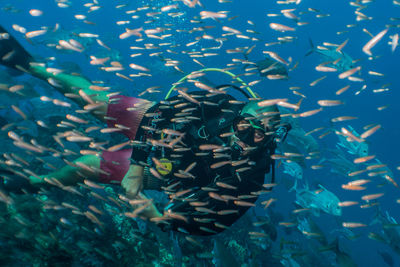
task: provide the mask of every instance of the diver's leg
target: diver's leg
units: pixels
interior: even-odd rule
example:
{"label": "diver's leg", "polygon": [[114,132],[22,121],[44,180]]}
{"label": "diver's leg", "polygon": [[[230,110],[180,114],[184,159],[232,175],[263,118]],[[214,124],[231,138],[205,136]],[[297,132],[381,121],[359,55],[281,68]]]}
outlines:
{"label": "diver's leg", "polygon": [[95,170],[100,169],[100,158],[94,155],[85,155],[73,161],[73,166],[67,165],[56,171],[45,175],[40,175],[39,178],[31,176],[29,177],[31,184],[37,184],[45,183],[44,178],[53,178],[59,181],[64,185],[74,185],[86,179],[99,180],[99,172]]}
{"label": "diver's leg", "polygon": [[83,77],[64,73],[47,72],[47,67],[32,63],[27,71],[34,76],[41,79],[49,82],[56,89],[62,93],[65,94],[69,93],[72,94],[80,95],[80,98],[73,98],[79,105],[84,106],[88,104],[100,103],[104,103],[104,105],[100,105],[94,110],[93,114],[100,120],[105,121],[104,117],[107,112],[107,107],[109,98],[108,95],[109,92],[103,90],[103,87],[95,86],[89,81]]}
{"label": "diver's leg", "polygon": [[122,149],[118,151],[103,151],[98,155],[86,155],[79,158],[56,171],[48,174],[37,177],[30,176],[29,179],[32,184],[36,184],[45,183],[44,178],[53,178],[65,185],[73,185],[86,179],[93,180],[97,182],[109,184],[114,182],[119,183],[127,176],[132,176],[132,172],[129,172],[131,166],[130,161],[132,151],[131,147],[126,149]]}
{"label": "diver's leg", "polygon": [[70,93],[80,95],[80,98],[76,98],[76,102],[83,106],[92,103],[105,103],[94,110],[93,114],[103,121],[107,111],[108,93],[101,87],[92,85],[90,81],[82,77],[63,73],[55,72],[48,69],[42,64],[35,63],[35,59],[29,54],[19,42],[0,25],[0,64],[20,71],[23,71],[48,82],[53,85],[56,89],[63,93]]}

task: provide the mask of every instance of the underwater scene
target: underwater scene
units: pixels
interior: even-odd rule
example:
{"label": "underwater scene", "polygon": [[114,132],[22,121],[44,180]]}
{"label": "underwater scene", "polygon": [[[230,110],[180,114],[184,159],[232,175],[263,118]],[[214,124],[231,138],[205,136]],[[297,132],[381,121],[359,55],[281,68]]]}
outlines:
{"label": "underwater scene", "polygon": [[400,0],[355,0],[351,1],[281,0],[271,1],[249,0],[35,0],[0,0],[0,266],[216,266],[220,267],[287,266],[400,266],[400,91],[399,66]]}

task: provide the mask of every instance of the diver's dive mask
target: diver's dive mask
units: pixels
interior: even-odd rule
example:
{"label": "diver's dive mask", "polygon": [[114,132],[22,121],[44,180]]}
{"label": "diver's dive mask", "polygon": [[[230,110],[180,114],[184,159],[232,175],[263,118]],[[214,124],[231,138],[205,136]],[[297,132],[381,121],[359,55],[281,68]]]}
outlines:
{"label": "diver's dive mask", "polygon": [[253,116],[249,114],[245,113],[236,119],[233,124],[233,130],[235,131],[235,135],[239,140],[243,142],[247,145],[252,146],[262,143],[266,139],[265,135],[266,131],[262,123]]}
{"label": "diver's dive mask", "polygon": [[[291,128],[291,124],[280,125],[271,129],[255,117],[247,113],[240,115],[234,122],[233,125],[233,129],[235,133],[234,137],[236,138],[232,146],[232,154],[233,158],[237,158],[245,154],[248,155],[255,155],[259,152],[267,151],[267,148],[275,149],[277,143],[283,142],[286,138],[288,132]],[[251,151],[245,153],[246,149]]]}
{"label": "diver's dive mask", "polygon": [[245,113],[240,116],[233,122],[234,138],[234,142],[232,145],[232,154],[233,158],[237,158],[244,154],[247,155],[252,154],[257,151],[263,148],[270,138],[267,133],[262,122],[253,116]]}

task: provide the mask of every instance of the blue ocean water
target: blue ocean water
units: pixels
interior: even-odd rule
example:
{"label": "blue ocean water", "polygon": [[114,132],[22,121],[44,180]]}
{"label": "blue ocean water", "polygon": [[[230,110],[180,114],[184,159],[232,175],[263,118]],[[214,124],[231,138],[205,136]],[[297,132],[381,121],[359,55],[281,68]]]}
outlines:
{"label": "blue ocean water", "polygon": [[[399,100],[398,62],[400,58],[398,49],[392,52],[388,37],[399,33],[398,17],[400,6],[393,1],[301,1],[297,4],[281,4],[271,1],[203,1],[201,7],[189,8],[180,1],[98,1],[99,9],[89,13],[84,1],[10,1],[2,0],[0,4],[0,23],[36,58],[43,60],[55,57],[48,65],[55,68],[73,69],[92,80],[102,80],[107,85],[127,96],[136,96],[149,87],[160,86],[161,94],[144,94],[148,99],[156,101],[162,99],[173,83],[185,75],[202,67],[180,51],[199,51],[203,48],[216,47],[220,44],[213,40],[203,39],[193,46],[185,46],[204,34],[200,31],[188,32],[195,27],[214,26],[203,33],[219,38],[226,33],[221,27],[228,26],[240,31],[243,35],[255,37],[258,41],[227,36],[221,48],[208,50],[218,55],[197,59],[206,67],[224,68],[236,58],[245,59],[241,53],[227,54],[225,50],[257,44],[249,56],[249,61],[258,61],[264,58],[263,51],[273,51],[286,60],[291,57],[290,69],[298,61],[298,67],[289,72],[289,80],[271,80],[254,76],[241,76],[245,82],[261,79],[252,89],[265,99],[288,98],[289,103],[297,103],[301,97],[292,93],[291,87],[300,87],[299,92],[306,96],[301,105],[299,112],[320,108],[316,101],[327,99],[341,100],[346,104],[335,107],[324,107],[323,111],[313,116],[300,119],[301,127],[307,132],[320,127],[337,130],[350,125],[360,134],[365,131],[363,127],[370,124],[379,124],[383,127],[367,139],[370,155],[374,155],[393,172],[392,178],[398,182],[399,171],[400,131],[397,118],[400,113]],[[340,248],[348,254],[358,266],[383,266],[387,264],[378,251],[388,253],[397,267],[400,263],[399,254],[388,245],[367,237],[370,232],[381,233],[383,225],[373,224],[378,208],[374,207],[363,209],[357,206],[345,207],[340,217],[322,213],[320,217],[312,217],[330,243],[339,238]],[[349,178],[331,172],[332,167],[325,165],[323,169],[313,170],[309,166],[319,164],[320,159],[312,159],[306,163],[302,182],[307,181],[311,188],[320,184],[332,192],[342,201],[353,200],[362,203],[361,196],[368,194],[385,193],[379,200],[379,211],[386,212],[398,222],[400,211],[399,206],[400,190],[380,177],[359,176],[374,181],[362,192],[342,190],[341,185],[350,182]],[[354,64],[361,67],[362,83],[337,78],[338,73],[325,73],[316,71],[315,67],[323,61],[317,53],[306,55],[311,48],[310,39],[315,47],[325,42],[340,44],[349,39],[343,51],[359,62]],[[291,221],[296,197],[294,192],[288,192],[294,179],[283,173],[283,166],[277,169],[278,186],[270,194],[260,197],[259,205],[254,212],[261,216],[281,215],[281,221]],[[127,67],[121,73],[127,76],[133,72],[127,65],[134,63],[150,69],[151,77],[135,78],[131,81],[118,77],[114,73],[103,71],[89,63],[91,54],[99,58],[108,56]],[[38,113],[42,107],[33,105],[29,97],[7,95],[1,103],[0,115],[10,122],[17,122],[21,117],[9,107],[12,103],[28,114]],[[305,250],[318,247],[316,240],[304,235],[294,227],[291,232],[277,224],[278,238],[272,246],[275,250],[274,254],[279,254],[279,241],[292,240],[304,245]],[[152,29],[158,27],[169,28],[164,34],[173,34],[164,40],[149,38],[137,43],[134,36],[123,40],[118,37],[127,29],[141,28]],[[138,12],[139,18],[131,19],[136,13],[126,14],[126,11],[146,6],[159,8],[176,3],[182,15],[175,17],[163,14],[152,17],[145,15],[152,10]],[[64,99],[49,85],[25,74],[14,78],[16,82],[29,82],[34,87],[36,94]],[[86,48],[83,53],[55,49],[45,45],[72,38],[78,39]],[[366,29],[374,36],[386,28],[390,30],[371,51],[376,58],[370,61],[361,48],[372,38],[362,30]],[[335,149],[338,139],[333,132],[322,138],[318,138],[325,130],[313,134],[323,152],[322,157],[327,157],[327,151]],[[27,40],[24,35],[13,30],[13,23],[22,26],[28,31],[38,30],[44,26],[50,28],[45,35]],[[342,222],[360,222],[368,226],[352,230],[360,237],[350,240],[342,233]],[[153,51],[163,51],[162,57],[146,55],[152,52],[130,49],[136,46],[142,47],[146,44],[158,44],[171,43]],[[228,18],[201,19],[199,13],[203,11],[227,11]],[[111,50],[100,47],[92,38],[78,38],[74,32],[86,32],[96,34]],[[306,25],[298,26],[295,21],[282,16],[282,9],[291,9]],[[276,32],[269,27],[269,23],[278,23],[296,28],[294,32]],[[229,82],[228,76],[212,73],[206,77],[216,85]],[[291,42],[267,46],[263,44],[276,42],[278,37],[291,36],[295,39]],[[344,122],[332,123],[330,119],[340,116],[354,116],[359,119]],[[178,61],[182,73],[164,64],[166,58]],[[356,4],[367,8],[358,10],[371,19],[356,21]],[[335,257],[321,254],[322,262],[326,261],[327,266],[336,264]],[[278,199],[272,206],[264,210],[260,202],[272,198]],[[42,16],[34,17],[29,14],[30,9],[38,9],[44,12]],[[349,89],[338,97],[334,92],[349,84]],[[328,76],[315,86],[309,86],[312,82],[324,75]],[[84,14],[89,24],[75,18],[76,14]],[[4,148],[12,146],[11,139],[3,138]],[[368,70],[384,74],[384,76],[369,75]],[[374,93],[373,89],[388,88],[388,91]],[[61,26],[59,31],[50,33],[57,23]],[[125,25],[117,25],[116,21],[131,21]],[[231,71],[237,74],[244,71],[243,67]],[[130,58],[130,54],[141,53],[145,55]],[[60,8],[57,3],[65,3],[68,7]],[[352,160],[357,157],[346,153],[347,157]],[[388,105],[381,111],[376,108]],[[389,226],[398,231],[399,226]],[[285,266],[297,266],[288,262]],[[275,17],[266,14],[280,14]],[[258,33],[248,33],[249,29]],[[327,15],[318,18],[321,13]],[[249,20],[255,24],[250,26]],[[1,72],[7,71],[2,67]],[[351,27],[345,25],[356,24]]]}

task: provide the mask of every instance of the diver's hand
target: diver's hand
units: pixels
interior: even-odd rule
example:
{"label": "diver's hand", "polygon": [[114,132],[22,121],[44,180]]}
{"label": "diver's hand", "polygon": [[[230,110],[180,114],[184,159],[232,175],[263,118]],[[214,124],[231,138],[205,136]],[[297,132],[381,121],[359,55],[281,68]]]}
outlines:
{"label": "diver's hand", "polygon": [[143,177],[139,176],[132,176],[128,177],[124,177],[123,181],[122,179],[121,185],[126,191],[127,196],[130,198],[132,198],[136,196],[141,190],[142,189]]}
{"label": "diver's hand", "polygon": [[142,190],[143,186],[143,167],[138,165],[131,165],[127,173],[124,177],[121,183],[121,185],[126,191],[127,197],[132,198],[138,195],[138,193]]}

